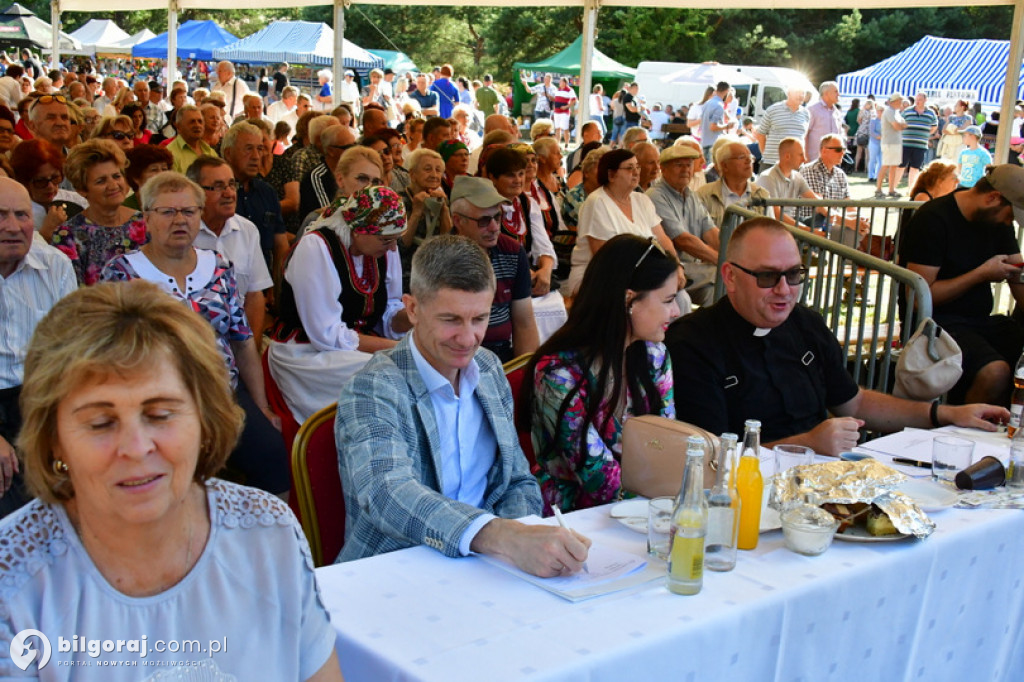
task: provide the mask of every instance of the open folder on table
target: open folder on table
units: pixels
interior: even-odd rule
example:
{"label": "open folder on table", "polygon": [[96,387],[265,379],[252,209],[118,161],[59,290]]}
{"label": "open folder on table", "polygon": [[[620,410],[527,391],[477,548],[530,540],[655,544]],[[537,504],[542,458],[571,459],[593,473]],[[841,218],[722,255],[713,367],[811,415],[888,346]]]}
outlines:
{"label": "open folder on table", "polygon": [[[615,592],[646,583],[664,576],[665,572],[664,564],[653,565],[644,557],[594,542],[590,548],[586,562],[587,570],[574,575],[549,578],[542,578],[529,574],[498,558],[482,555],[476,556],[508,573],[570,601],[575,602]],[[528,517],[520,520],[526,523],[546,523],[537,517]]]}

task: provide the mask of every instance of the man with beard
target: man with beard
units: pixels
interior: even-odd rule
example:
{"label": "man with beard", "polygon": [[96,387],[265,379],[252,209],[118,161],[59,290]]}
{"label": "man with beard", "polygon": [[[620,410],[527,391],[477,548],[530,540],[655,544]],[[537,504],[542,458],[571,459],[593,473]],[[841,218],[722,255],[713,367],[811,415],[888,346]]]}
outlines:
{"label": "man with beard", "polygon": [[934,318],[959,344],[963,353],[963,376],[949,394],[951,402],[982,401],[1003,405],[1008,404],[1012,385],[1012,370],[1024,344],[1024,327],[1004,315],[990,315],[993,308],[992,282],[1007,281],[1019,309],[1024,302],[1024,284],[1021,279],[1022,256],[1013,228],[1014,208],[1024,208],[1024,168],[1010,164],[990,167],[972,188],[956,192],[928,202],[914,213],[901,241],[900,262],[923,277],[930,286]]}
{"label": "man with beard", "polygon": [[819,314],[797,302],[808,271],[802,264],[797,242],[782,223],[770,218],[756,218],[738,225],[729,242],[721,274],[728,296],[672,323],[664,340],[672,356],[675,386],[686,388],[675,392],[677,418],[716,433],[742,433],[745,419],[760,419],[764,446],[780,442],[810,446],[816,453],[836,455],[857,445],[860,427],[889,433],[906,427],[929,428],[953,424],[995,431],[995,422],[1010,417],[1007,409],[990,405],[944,405],[906,400],[859,387],[846,372],[846,354]]}

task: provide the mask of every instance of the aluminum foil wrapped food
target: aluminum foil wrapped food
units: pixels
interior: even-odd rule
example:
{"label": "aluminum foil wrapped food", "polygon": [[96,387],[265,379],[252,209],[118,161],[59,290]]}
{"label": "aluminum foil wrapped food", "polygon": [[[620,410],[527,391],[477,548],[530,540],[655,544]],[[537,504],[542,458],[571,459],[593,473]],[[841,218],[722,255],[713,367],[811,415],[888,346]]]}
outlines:
{"label": "aluminum foil wrapped food", "polygon": [[791,503],[801,502],[811,497],[819,504],[834,503],[848,504],[859,503],[873,503],[889,516],[893,524],[901,533],[912,534],[920,538],[926,537],[934,531],[936,525],[917,505],[909,496],[897,490],[898,486],[907,479],[905,475],[872,458],[854,462],[838,460],[833,462],[798,466],[788,469],[775,479],[771,506],[781,510]]}

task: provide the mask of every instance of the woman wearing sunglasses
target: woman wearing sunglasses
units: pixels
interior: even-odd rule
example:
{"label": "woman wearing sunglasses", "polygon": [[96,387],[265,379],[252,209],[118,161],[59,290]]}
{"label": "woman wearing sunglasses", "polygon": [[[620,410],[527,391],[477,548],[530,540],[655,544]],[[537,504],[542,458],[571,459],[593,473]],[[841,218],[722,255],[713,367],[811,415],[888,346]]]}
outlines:
{"label": "woman wearing sunglasses", "polygon": [[672,368],[663,342],[668,324],[680,314],[676,301],[678,260],[663,250],[656,239],[622,234],[608,240],[589,264],[567,322],[538,349],[526,371],[533,381],[524,387],[524,405],[530,405],[532,440],[541,472],[538,476],[546,507],[567,511],[605,504],[619,497],[622,425],[629,417],[648,414],[675,417]]}
{"label": "woman wearing sunglasses", "polygon": [[118,146],[122,151],[127,152],[133,148],[135,135],[132,119],[126,115],[103,117],[93,131],[92,139],[100,139],[109,140]]}
{"label": "woman wearing sunglasses", "polygon": [[15,179],[28,190],[32,203],[34,228],[44,242],[48,243],[57,227],[84,209],[89,203],[75,192],[60,187],[64,177],[62,169],[64,160],[60,150],[45,140],[33,139],[21,143],[12,151],[11,162]]}

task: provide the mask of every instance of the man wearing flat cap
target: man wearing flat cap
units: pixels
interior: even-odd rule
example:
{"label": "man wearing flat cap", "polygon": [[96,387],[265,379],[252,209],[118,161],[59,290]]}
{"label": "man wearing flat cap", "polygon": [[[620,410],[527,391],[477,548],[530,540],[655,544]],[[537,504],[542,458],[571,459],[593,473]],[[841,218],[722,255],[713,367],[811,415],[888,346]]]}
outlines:
{"label": "man wearing flat cap", "polygon": [[704,205],[689,188],[694,171],[695,160],[700,158],[700,153],[688,144],[671,146],[662,151],[660,156],[661,178],[646,192],[654,204],[665,231],[675,246],[685,271],[687,282],[685,290],[695,304],[704,305],[711,304],[718,260],[719,230],[712,221]]}
{"label": "man wearing flat cap", "polygon": [[1024,169],[1011,163],[989,167],[972,188],[958,191],[928,202],[915,212],[900,243],[900,262],[909,269],[921,275],[931,288],[934,318],[959,344],[963,353],[963,376],[949,393],[950,402],[985,402],[1001,405],[1009,404],[1013,368],[1024,344],[1024,327],[1005,315],[992,315],[993,305],[992,282],[1007,282],[1019,310],[1024,303],[1024,284],[1021,279],[1022,257],[1013,226],[1014,208],[1024,209]]}
{"label": "man wearing flat cap", "polygon": [[533,353],[539,345],[539,336],[532,308],[530,266],[525,250],[517,241],[501,233],[501,216],[506,199],[497,192],[490,180],[469,176],[456,176],[451,196],[452,221],[457,233],[478,243],[487,253],[496,278],[496,284],[487,331],[482,344],[505,362],[526,353]]}

